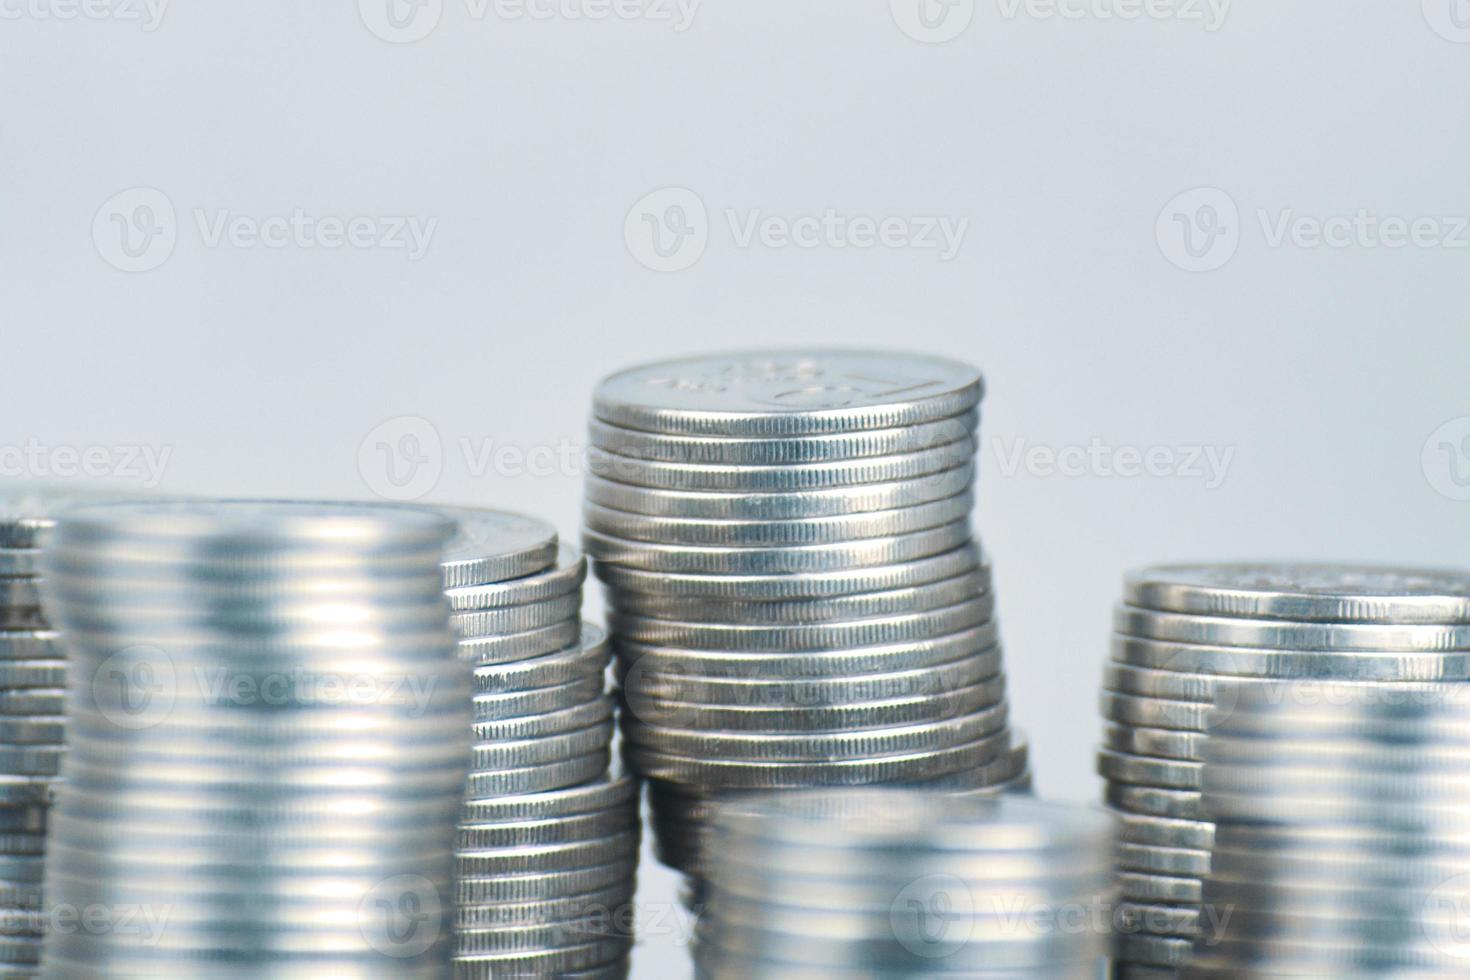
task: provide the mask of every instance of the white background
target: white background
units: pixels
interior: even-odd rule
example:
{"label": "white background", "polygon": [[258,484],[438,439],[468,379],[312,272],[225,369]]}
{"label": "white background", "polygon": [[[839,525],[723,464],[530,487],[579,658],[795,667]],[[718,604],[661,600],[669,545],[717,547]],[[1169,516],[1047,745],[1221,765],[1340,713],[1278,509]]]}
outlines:
{"label": "white background", "polygon": [[[311,496],[371,496],[385,476],[358,452],[376,426],[406,416],[425,419],[428,499],[520,508],[557,520],[568,536],[577,526],[579,479],[573,464],[526,476],[510,455],[487,469],[462,447],[579,446],[594,380],[619,366],[699,350],[770,344],[897,346],[948,354],[982,365],[988,377],[979,523],[994,554],[1017,716],[1032,735],[1040,790],[1059,798],[1096,799],[1094,704],[1120,572],[1164,558],[1309,557],[1466,564],[1470,498],[1470,2],[1446,0],[1235,2],[1219,24],[1202,1],[1072,0],[1065,15],[1043,4],[927,0],[933,31],[919,28],[919,0],[704,0],[681,31],[673,5],[632,2],[604,20],[543,4],[548,20],[463,0],[400,8],[406,31],[388,26],[386,0],[170,5],[152,26],[123,1],[0,0],[0,446],[32,448],[24,475],[100,446],[123,466],[127,446],[167,455],[162,490]],[[967,220],[958,252],[947,260],[931,248],[741,244],[726,215]],[[245,229],[276,215],[435,221],[427,250],[213,242],[198,224],[243,217]],[[1074,475],[1002,463],[1017,449],[1204,447],[1233,453],[1222,483],[1179,472],[1124,477],[1090,462]],[[1432,219],[1402,248],[1369,231],[1314,246],[1300,218]],[[653,935],[640,955],[640,976],[682,975],[673,935]],[[654,272],[643,213],[694,234]],[[650,903],[670,902],[671,880],[648,872]],[[134,224],[134,257],[121,252],[121,219]],[[425,432],[423,423],[390,422],[390,436]]]}

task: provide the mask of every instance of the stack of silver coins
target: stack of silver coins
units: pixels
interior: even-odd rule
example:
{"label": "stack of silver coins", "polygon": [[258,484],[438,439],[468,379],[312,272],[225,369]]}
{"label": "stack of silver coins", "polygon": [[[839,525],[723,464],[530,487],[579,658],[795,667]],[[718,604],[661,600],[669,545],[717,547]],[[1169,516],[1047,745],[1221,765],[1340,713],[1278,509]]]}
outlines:
{"label": "stack of silver coins", "polygon": [[1280,679],[1393,682],[1470,680],[1470,576],[1458,573],[1362,567],[1238,564],[1152,567],[1127,577],[1123,604],[1116,611],[1111,663],[1107,664],[1101,708],[1106,721],[1098,769],[1106,780],[1106,798],[1120,816],[1119,873],[1122,898],[1117,945],[1120,978],[1173,977],[1214,910],[1201,908],[1202,880],[1210,869],[1215,829],[1200,801],[1205,769],[1204,736],[1211,705],[1250,684]]}
{"label": "stack of silver coins", "polygon": [[58,512],[79,503],[112,497],[106,490],[87,491],[72,486],[19,483],[0,488],[0,863],[4,863],[4,894],[0,904],[0,976],[11,978],[36,976],[46,916],[41,896],[46,818],[64,755],[66,666],[64,649],[41,604],[40,550]]}
{"label": "stack of silver coins", "polygon": [[1021,784],[1027,777],[1027,752],[1009,726],[990,571],[970,528],[981,375],[972,367],[939,358],[876,352],[797,351],[711,356],[635,368],[606,378],[595,391],[584,539],[611,606],[609,622],[622,688],[624,756],[650,784],[657,849],[662,860],[694,877],[702,875],[710,806],[728,794],[839,785],[926,784],[971,788]]}
{"label": "stack of silver coins", "polygon": [[1112,907],[1111,820],[1100,810],[1057,806],[1024,799],[960,799],[936,793],[866,788],[802,792],[722,805],[717,821],[718,850],[708,877],[709,900],[698,928],[697,975],[710,980],[832,980],[836,978],[902,977],[1096,980],[1109,950],[1109,911]]}
{"label": "stack of silver coins", "polygon": [[1213,867],[1204,887],[1204,907],[1220,910],[1215,929],[1205,931],[1183,976],[1194,980],[1247,980],[1270,977],[1328,977],[1355,980],[1386,977],[1462,978],[1470,974],[1470,685],[1329,684],[1297,682],[1244,689],[1213,714],[1205,754],[1204,805],[1216,822]]}
{"label": "stack of silver coins", "polygon": [[62,633],[72,668],[67,702],[68,754],[49,833],[45,887],[49,916],[41,973],[47,978],[444,977],[449,965],[453,846],[468,754],[469,674],[455,659],[439,565],[452,524],[431,512],[329,504],[259,502],[112,503],[66,511],[47,544],[43,562],[47,608]]}
{"label": "stack of silver coins", "polygon": [[607,690],[608,647],[602,631],[580,620],[586,561],[572,548],[559,543],[553,527],[533,518],[493,510],[443,509],[461,528],[442,566],[460,657],[474,669],[473,753],[458,833],[455,976],[465,980],[516,975],[619,977],[626,974],[639,841],[638,786],[631,777],[609,774],[614,727],[614,700]]}

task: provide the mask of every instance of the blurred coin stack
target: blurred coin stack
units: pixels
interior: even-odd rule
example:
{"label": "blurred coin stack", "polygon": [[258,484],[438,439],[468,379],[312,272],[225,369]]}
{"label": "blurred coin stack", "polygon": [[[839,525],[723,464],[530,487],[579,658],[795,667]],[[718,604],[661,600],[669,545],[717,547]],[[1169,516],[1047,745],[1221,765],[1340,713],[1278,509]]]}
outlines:
{"label": "blurred coin stack", "polygon": [[624,754],[634,770],[649,780],[658,855],[697,880],[704,868],[703,842],[713,803],[733,793],[839,785],[920,784],[966,789],[1022,785],[1027,778],[1027,749],[1010,729],[990,573],[970,529],[981,375],[969,366],[933,357],[874,352],[798,351],[712,356],[635,368],[607,378],[595,391],[585,518],[585,542],[610,604],[609,622],[624,700]]}
{"label": "blurred coin stack", "polygon": [[451,893],[454,837],[468,753],[469,674],[455,659],[438,564],[453,526],[433,513],[346,505],[262,502],[114,503],[68,511],[50,537],[44,561],[47,606],[64,637],[71,664],[65,780],[52,813],[45,884],[50,913],[41,974],[47,978],[443,977],[449,965],[450,935],[444,904]]}
{"label": "blurred coin stack", "polygon": [[1150,568],[1129,576],[1115,620],[1111,662],[1106,667],[1102,706],[1105,724],[1098,769],[1107,781],[1105,797],[1121,818],[1118,862],[1122,900],[1117,945],[1119,978],[1173,977],[1206,922],[1201,917],[1202,880],[1209,871],[1216,830],[1200,802],[1205,769],[1204,735],[1211,706],[1253,685],[1272,680],[1331,680],[1380,682],[1463,681],[1470,677],[1470,578],[1460,573],[1337,566],[1225,564]]}
{"label": "blurred coin stack", "polygon": [[869,788],[803,792],[723,804],[717,819],[717,854],[710,866],[707,907],[698,927],[697,975],[708,980],[834,980],[838,978],[901,977],[1096,980],[1109,952],[1109,910],[1112,904],[1111,822],[1101,810],[1050,805],[1020,798],[962,799],[939,794]]}
{"label": "blurred coin stack", "polygon": [[40,560],[43,538],[54,525],[56,513],[68,506],[111,496],[104,491],[83,491],[69,486],[21,483],[0,488],[0,861],[5,867],[0,888],[0,978],[35,977],[44,927],[41,891],[46,817],[64,754],[66,665],[64,650],[41,605]]}
{"label": "blurred coin stack", "polygon": [[1470,974],[1470,685],[1327,684],[1298,682],[1246,689],[1213,715],[1205,753],[1204,806],[1216,821],[1213,865],[1204,889],[1205,908],[1221,909],[1213,929],[1206,929],[1183,976],[1193,980],[1307,977],[1352,980],[1387,977],[1462,978]]}
{"label": "blurred coin stack", "polygon": [[442,512],[459,523],[460,533],[447,551],[442,573],[460,656],[474,671],[473,752],[458,835],[455,975],[463,980],[507,976],[623,977],[626,973],[639,841],[638,786],[630,776],[609,774],[615,703],[605,687],[609,654],[604,632],[580,620],[586,561],[572,548],[559,544],[554,528],[536,519],[502,512],[448,508]]}

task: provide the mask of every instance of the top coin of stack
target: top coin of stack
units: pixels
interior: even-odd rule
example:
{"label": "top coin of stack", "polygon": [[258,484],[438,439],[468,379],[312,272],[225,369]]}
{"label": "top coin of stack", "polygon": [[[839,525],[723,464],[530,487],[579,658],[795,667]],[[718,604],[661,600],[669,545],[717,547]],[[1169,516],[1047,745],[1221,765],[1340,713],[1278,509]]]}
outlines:
{"label": "top coin of stack", "polygon": [[451,948],[442,904],[452,885],[454,835],[468,753],[470,675],[455,659],[439,565],[453,524],[432,512],[359,505],[257,501],[106,503],[67,511],[46,545],[44,595],[71,657],[65,780],[52,815],[45,880],[48,904],[86,917],[87,929],[59,919],[44,939],[43,976],[60,980],[112,977],[444,977]]}
{"label": "top coin of stack", "polygon": [[1116,615],[1111,662],[1106,666],[1102,710],[1106,722],[1099,762],[1109,804],[1120,813],[1119,870],[1123,903],[1118,950],[1121,975],[1150,976],[1179,967],[1200,930],[1201,880],[1209,869],[1215,829],[1201,805],[1204,735],[1211,706],[1249,685],[1275,679],[1401,682],[1470,680],[1470,574],[1371,567],[1227,564],[1155,567],[1129,575]]}
{"label": "top coin of stack", "polygon": [[942,794],[865,788],[804,792],[723,804],[718,815],[717,853],[709,875],[709,901],[698,928],[697,975],[710,980],[824,980],[877,977],[1027,978],[1094,980],[1108,953],[1108,921],[1097,913],[1112,907],[1111,822],[1101,810],[1050,805],[1023,799],[961,799]]}
{"label": "top coin of stack", "polygon": [[1202,802],[1217,823],[1211,870],[1204,887],[1204,908],[1222,910],[1213,929],[1205,929],[1183,974],[1193,980],[1250,980],[1271,977],[1328,977],[1351,980],[1385,977],[1464,978],[1470,970],[1470,684],[1319,683],[1298,681],[1254,686],[1235,693],[1226,706],[1211,713]]}
{"label": "top coin of stack", "polygon": [[43,609],[40,588],[40,559],[44,538],[54,526],[56,514],[73,505],[116,497],[104,489],[88,490],[65,485],[23,483],[0,485],[0,829],[0,859],[14,872],[3,877],[15,883],[2,903],[11,923],[0,942],[0,974],[10,977],[33,976],[40,949],[41,882],[47,809],[64,753],[64,690],[67,680],[64,650]]}
{"label": "top coin of stack", "polygon": [[625,755],[634,769],[650,779],[659,854],[668,863],[698,877],[711,800],[729,792],[880,783],[927,783],[969,788],[1018,783],[1026,777],[1026,753],[1009,728],[990,574],[970,529],[981,374],[969,366],[934,357],[875,352],[794,351],[709,356],[636,368],[605,379],[595,391],[584,538],[613,610],[608,618],[623,687]]}
{"label": "top coin of stack", "polygon": [[637,786],[629,776],[608,776],[615,704],[606,690],[607,645],[602,632],[580,620],[586,562],[574,549],[559,543],[553,526],[518,514],[463,508],[440,508],[460,526],[442,567],[460,658],[474,667],[473,749],[464,809],[458,830],[455,975],[463,980],[508,975],[622,977],[631,943],[622,912],[633,900],[639,839]]}

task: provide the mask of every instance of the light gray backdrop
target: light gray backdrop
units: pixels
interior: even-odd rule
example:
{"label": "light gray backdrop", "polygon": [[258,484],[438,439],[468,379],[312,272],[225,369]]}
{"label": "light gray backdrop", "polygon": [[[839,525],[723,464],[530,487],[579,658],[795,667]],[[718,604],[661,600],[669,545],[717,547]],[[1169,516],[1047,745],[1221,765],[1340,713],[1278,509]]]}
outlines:
{"label": "light gray backdrop", "polygon": [[[1160,559],[1266,556],[1470,563],[1469,196],[1470,3],[1460,0],[1237,2],[1198,0],[464,0],[196,3],[131,0],[0,0],[0,322],[5,342],[0,467],[7,476],[87,472],[176,491],[327,496],[402,495],[534,510],[576,534],[582,425],[593,381],[618,366],[703,349],[799,343],[913,347],[975,361],[987,371],[980,523],[997,568],[1017,715],[1034,738],[1039,787],[1049,796],[1094,799],[1095,694],[1120,572]],[[640,976],[682,973],[669,877],[649,872]]]}

